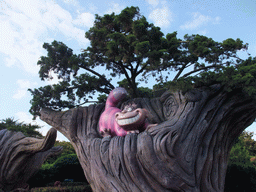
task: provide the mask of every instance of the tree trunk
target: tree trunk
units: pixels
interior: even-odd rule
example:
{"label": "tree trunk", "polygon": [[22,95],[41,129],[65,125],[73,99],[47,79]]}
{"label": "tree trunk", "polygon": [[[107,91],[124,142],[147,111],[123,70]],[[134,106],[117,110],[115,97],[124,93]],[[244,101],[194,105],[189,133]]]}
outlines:
{"label": "tree trunk", "polygon": [[41,166],[47,158],[47,157],[58,154],[62,151],[62,147],[53,147],[56,139],[57,133],[56,129],[51,128],[44,139],[39,139],[30,137],[26,137],[20,132],[13,132],[6,129],[0,131],[0,188],[4,191],[11,191],[18,188],[22,191],[22,188],[28,188],[28,185],[26,183],[29,179],[32,176],[39,170]]}
{"label": "tree trunk", "polygon": [[[255,102],[251,99],[246,97],[238,90],[228,93],[224,91],[221,87],[216,85],[208,88],[195,89],[190,91],[184,95],[179,91],[172,92],[170,91],[165,92],[161,97],[151,99],[139,98],[132,100],[142,107],[151,112],[150,122],[159,124],[139,134],[129,134],[124,137],[100,137],[98,130],[98,122],[100,115],[104,109],[103,104],[80,108],[73,109],[63,112],[57,112],[47,109],[41,110],[41,119],[54,127],[64,134],[71,142],[75,149],[86,177],[92,188],[95,192],[112,191],[127,192],[148,191],[146,192],[175,191],[224,191],[225,177],[230,150],[235,140],[245,128],[252,124],[256,116],[256,107]],[[123,106],[127,104],[123,102]]]}

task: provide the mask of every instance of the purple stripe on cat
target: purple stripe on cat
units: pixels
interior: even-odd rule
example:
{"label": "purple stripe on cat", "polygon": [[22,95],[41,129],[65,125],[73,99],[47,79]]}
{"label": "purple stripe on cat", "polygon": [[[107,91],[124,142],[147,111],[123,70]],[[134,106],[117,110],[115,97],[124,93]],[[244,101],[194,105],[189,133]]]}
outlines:
{"label": "purple stripe on cat", "polygon": [[105,110],[101,115],[99,123],[99,130],[100,132],[104,132],[104,129],[108,129],[108,131],[111,131],[111,135],[114,136],[118,135],[119,136],[123,136],[127,134],[124,130],[120,128],[116,121],[115,116],[116,113],[121,111],[120,109],[116,107],[120,101],[122,101],[127,95],[127,91],[123,88],[119,87],[111,91],[107,99],[105,107]]}
{"label": "purple stripe on cat", "polygon": [[109,108],[110,107],[116,107],[117,104],[127,96],[127,92],[124,88],[118,87],[120,88],[117,88],[111,91],[108,97],[106,102],[105,109]]}

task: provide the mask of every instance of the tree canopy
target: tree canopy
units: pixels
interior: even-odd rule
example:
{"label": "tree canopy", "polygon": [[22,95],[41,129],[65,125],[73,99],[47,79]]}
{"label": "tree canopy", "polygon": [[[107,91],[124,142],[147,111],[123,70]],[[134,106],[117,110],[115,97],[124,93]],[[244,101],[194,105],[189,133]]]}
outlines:
{"label": "tree canopy", "polygon": [[[43,46],[48,52],[47,56],[42,56],[38,62],[40,68],[39,75],[41,80],[52,79],[51,73],[55,73],[61,80],[58,84],[41,87],[33,90],[29,89],[33,97],[31,101],[31,107],[30,111],[34,116],[38,115],[41,108],[46,107],[57,110],[79,106],[90,101],[95,93],[108,94],[115,86],[112,78],[119,77],[118,85],[126,88],[132,97],[138,97],[150,92],[148,88],[138,87],[141,81],[147,82],[150,78],[155,80],[155,89],[162,88],[178,82],[184,87],[196,84],[196,86],[205,85],[215,82],[228,83],[228,89],[235,87],[238,81],[239,86],[248,85],[245,89],[250,94],[254,94],[256,91],[254,87],[255,79],[255,58],[250,58],[245,61],[238,56],[238,52],[242,50],[247,50],[248,45],[238,38],[236,39],[229,38],[221,42],[214,41],[213,39],[202,35],[185,35],[183,39],[179,39],[176,32],[169,33],[165,36],[160,28],[147,21],[145,17],[140,14],[138,7],[127,7],[121,13],[117,15],[113,13],[102,16],[97,15],[93,26],[85,33],[85,37],[90,40],[90,45],[79,54],[74,54],[72,49],[68,47],[62,42],[54,41],[50,44],[45,42]],[[98,71],[99,67],[105,70],[104,75]],[[172,79],[170,73],[171,71],[176,72]],[[101,95],[100,100],[105,99]]]}
{"label": "tree canopy", "polygon": [[37,130],[41,128],[41,127],[37,125],[27,124],[23,122],[18,122],[18,120],[14,120],[14,118],[7,118],[0,121],[0,130],[4,129],[8,129],[10,131],[22,132],[26,137],[30,137],[43,138],[43,135]]}

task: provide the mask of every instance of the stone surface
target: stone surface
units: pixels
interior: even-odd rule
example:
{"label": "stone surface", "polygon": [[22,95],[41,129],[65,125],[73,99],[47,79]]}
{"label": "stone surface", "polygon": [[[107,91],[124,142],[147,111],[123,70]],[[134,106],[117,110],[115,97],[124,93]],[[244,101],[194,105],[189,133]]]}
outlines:
{"label": "stone surface", "polygon": [[[152,192],[159,191],[223,191],[228,159],[230,150],[235,140],[241,133],[241,132],[253,122],[256,116],[256,107],[255,102],[251,99],[247,98],[237,90],[229,93],[223,91],[221,87],[216,85],[209,88],[196,89],[192,90],[184,95],[179,91],[172,92],[170,91],[165,92],[161,97],[151,99],[143,98],[139,98],[132,100],[139,105],[139,107],[147,109],[151,114],[150,123],[157,123],[158,125],[150,128],[139,134],[129,134],[124,137],[101,137],[98,130],[98,123],[100,115],[104,109],[104,104],[94,105],[87,107],[77,108],[62,112],[58,112],[47,109],[41,110],[41,119],[54,127],[66,136],[71,142],[75,149],[86,177],[93,190],[97,192],[111,191],[126,192],[130,191],[132,192],[143,191]],[[122,103],[123,107],[128,103]]]}
{"label": "stone surface", "polygon": [[37,172],[43,163],[49,156],[57,154],[62,151],[62,147],[53,147],[56,139],[57,131],[51,128],[44,139],[39,139],[30,137],[26,137],[20,132],[15,132],[9,131],[5,129],[0,131],[0,189],[6,191],[10,191],[19,188],[28,188],[26,181]]}

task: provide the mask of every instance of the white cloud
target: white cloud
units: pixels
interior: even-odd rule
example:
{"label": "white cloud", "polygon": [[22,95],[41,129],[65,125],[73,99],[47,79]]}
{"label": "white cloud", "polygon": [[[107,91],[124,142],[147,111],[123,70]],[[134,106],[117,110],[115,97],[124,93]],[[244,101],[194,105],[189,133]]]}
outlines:
{"label": "white cloud", "polygon": [[222,19],[218,16],[213,19],[213,24],[220,24],[220,20]]}
{"label": "white cloud", "polygon": [[15,95],[13,95],[13,98],[16,99],[20,99],[26,96],[26,94],[27,90],[22,89],[18,89]]}
{"label": "white cloud", "polygon": [[74,24],[79,26],[88,27],[88,28],[92,27],[95,19],[94,15],[88,12],[83,12],[85,13],[81,13],[73,22]]}
{"label": "white cloud", "polygon": [[111,2],[110,4],[109,2],[109,7],[110,7],[106,13],[107,14],[112,14],[114,12],[116,14],[122,13],[121,12],[125,7],[121,5],[120,5],[117,3]]}
{"label": "white cloud", "polygon": [[80,5],[78,4],[80,3],[76,0],[62,0],[65,2],[63,3],[70,4],[76,6]]}
{"label": "white cloud", "polygon": [[159,4],[159,0],[146,0],[146,2],[155,7],[156,6]]}
{"label": "white cloud", "polygon": [[33,84],[36,84],[34,83],[29,82],[31,81],[25,80],[17,80],[17,84],[18,83],[20,88],[22,89],[26,89],[30,87],[32,83]]}
{"label": "white cloud", "polygon": [[[18,15],[13,15],[13,18],[9,20],[5,20],[0,16],[1,20],[0,31],[1,36],[0,41],[1,46],[0,47],[0,52],[4,53],[5,54],[9,56],[6,60],[6,65],[8,66],[12,66],[19,62],[19,60],[22,64],[22,67],[27,71],[33,73],[38,72],[38,67],[37,69],[36,63],[38,58],[37,54],[41,54],[40,50],[41,48],[41,44],[37,39],[33,37],[33,33],[37,33],[31,31],[32,27],[29,31],[28,28],[22,27],[17,24],[22,17]],[[17,22],[12,22],[12,20],[16,21]]]}
{"label": "white cloud", "polygon": [[221,18],[219,17],[212,18],[209,16],[202,15],[201,13],[197,12],[193,13],[192,14],[192,18],[194,18],[190,21],[185,23],[184,25],[180,26],[181,29],[186,30],[192,30],[197,29],[202,26],[205,25],[210,22],[213,24],[219,24]]}
{"label": "white cloud", "polygon": [[202,25],[207,24],[205,23],[209,22],[210,18],[209,16],[205,16],[197,12],[198,13],[194,13],[192,14],[193,20],[189,22],[188,22],[185,24],[181,26],[181,29],[195,29]]}
{"label": "white cloud", "polygon": [[202,35],[206,35],[208,33],[207,29],[203,29],[205,30],[198,31],[198,34]]}
{"label": "white cloud", "polygon": [[17,83],[19,87],[16,92],[13,96],[14,99],[19,99],[24,98],[27,94],[28,91],[26,90],[29,88],[31,88],[37,85],[37,83],[35,82],[33,83],[28,80],[24,80],[21,79],[17,80]]}
{"label": "white cloud", "polygon": [[31,120],[33,119],[33,116],[30,114],[26,112],[17,112],[15,115],[17,118],[19,122],[23,122],[27,124],[37,125],[37,122],[35,120]]}
{"label": "white cloud", "polygon": [[163,7],[162,9],[158,8],[152,11],[149,16],[149,19],[153,21],[156,26],[163,27],[168,27],[173,20],[171,11],[167,8],[169,7]]}
{"label": "white cloud", "polygon": [[[82,47],[86,46],[89,42],[85,37],[85,31],[78,27],[73,23],[73,19],[70,13],[51,0],[39,1],[41,0],[25,1],[21,1],[10,0],[1,2],[0,27],[0,32],[1,36],[0,41],[0,52],[4,53],[6,57],[5,60],[5,65],[9,66],[17,66],[32,74],[37,75],[39,68],[36,63],[40,57],[45,54],[45,50],[43,50],[42,45],[45,42],[49,42],[50,38],[48,33],[52,32],[57,35],[63,35],[70,40],[71,39],[77,41]],[[84,15],[79,18],[85,20]]]}

